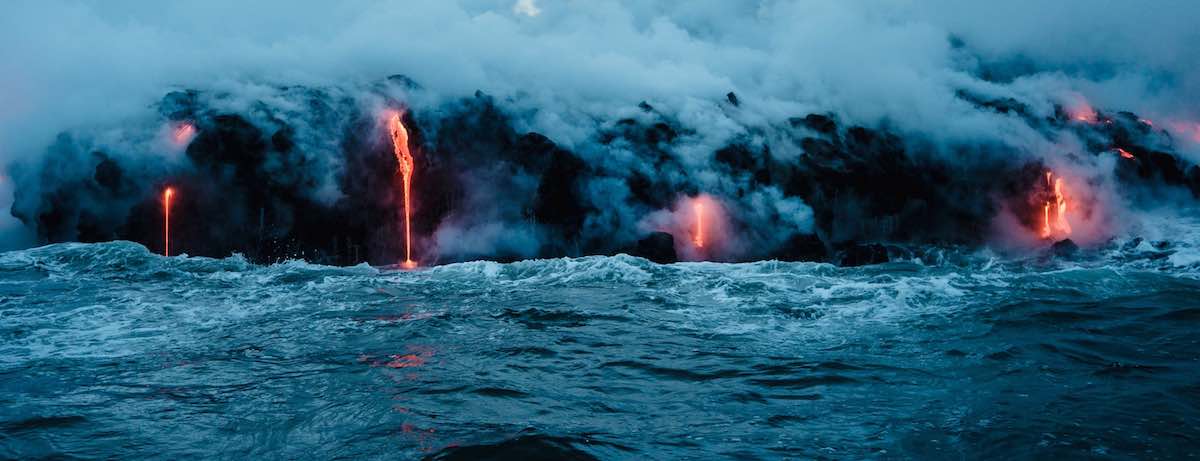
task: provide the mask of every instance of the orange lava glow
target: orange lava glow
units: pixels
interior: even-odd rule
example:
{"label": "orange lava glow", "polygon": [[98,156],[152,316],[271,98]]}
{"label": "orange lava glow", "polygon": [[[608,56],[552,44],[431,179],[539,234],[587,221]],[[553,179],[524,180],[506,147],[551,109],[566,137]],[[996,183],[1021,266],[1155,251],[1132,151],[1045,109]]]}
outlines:
{"label": "orange lava glow", "polygon": [[410,152],[408,142],[408,132],[401,120],[400,113],[393,113],[389,121],[389,128],[393,143],[394,152],[402,179],[403,191],[405,236],[405,259],[401,267],[408,268],[414,268],[418,264],[412,259],[411,250],[411,179],[415,166],[413,157]]}
{"label": "orange lava glow", "polygon": [[1127,151],[1121,148],[1117,148],[1117,153],[1122,157],[1128,159],[1133,159],[1137,158],[1134,155]]}
{"label": "orange lava glow", "polygon": [[173,139],[177,145],[182,145],[187,144],[196,133],[196,129],[194,125],[188,122],[182,122],[176,126],[173,133]]}
{"label": "orange lava glow", "polygon": [[1076,93],[1066,104],[1065,110],[1069,119],[1073,121],[1088,123],[1095,123],[1099,121],[1099,117],[1097,112],[1083,96]]}
{"label": "orange lava glow", "polygon": [[167,187],[162,193],[164,216],[164,241],[163,256],[169,256],[170,222],[170,214],[171,204],[174,194],[173,188]]}
{"label": "orange lava glow", "polygon": [[698,248],[703,248],[705,243],[704,222],[704,204],[698,201],[693,203],[693,210],[695,214],[695,229],[693,235],[693,243]]}
{"label": "orange lava glow", "polygon": [[1081,108],[1072,109],[1070,112],[1070,117],[1072,120],[1089,123],[1094,123],[1097,119],[1097,113],[1090,107],[1085,105]]}
{"label": "orange lava glow", "polygon": [[1046,171],[1047,186],[1053,190],[1053,199],[1046,201],[1043,207],[1043,226],[1040,234],[1042,238],[1065,237],[1071,235],[1072,229],[1067,217],[1068,203],[1062,178],[1055,178],[1052,172]]}
{"label": "orange lava glow", "polygon": [[1200,123],[1189,121],[1174,121],[1168,123],[1168,125],[1174,133],[1190,139],[1192,141],[1196,143],[1200,143]]}

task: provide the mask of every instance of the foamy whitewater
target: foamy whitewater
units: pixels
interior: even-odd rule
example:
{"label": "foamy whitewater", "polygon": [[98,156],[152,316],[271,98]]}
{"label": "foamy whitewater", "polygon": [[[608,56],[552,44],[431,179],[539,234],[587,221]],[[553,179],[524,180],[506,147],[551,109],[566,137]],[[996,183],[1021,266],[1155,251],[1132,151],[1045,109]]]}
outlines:
{"label": "foamy whitewater", "polygon": [[809,263],[686,263],[662,265],[626,256],[447,265],[409,272],[361,266],[342,268],[291,262],[262,267],[234,258],[161,257],[132,242],[54,245],[0,254],[0,458],[462,459],[941,458],[1102,457],[1153,459],[1194,456],[1200,429],[1198,252],[1186,242],[1127,239],[1065,259],[1045,254],[1022,257],[931,249],[918,260],[855,268]]}

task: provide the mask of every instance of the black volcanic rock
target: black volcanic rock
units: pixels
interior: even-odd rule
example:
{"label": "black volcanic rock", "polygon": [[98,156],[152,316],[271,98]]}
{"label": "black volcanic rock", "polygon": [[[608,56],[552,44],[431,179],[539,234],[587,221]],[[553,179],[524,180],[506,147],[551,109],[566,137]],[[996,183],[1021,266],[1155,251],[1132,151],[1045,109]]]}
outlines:
{"label": "black volcanic rock", "polygon": [[837,124],[831,116],[819,114],[808,114],[803,119],[795,118],[789,120],[793,126],[801,126],[806,127],[818,133],[829,135],[837,133]]}
{"label": "black volcanic rock", "polygon": [[199,108],[198,97],[198,93],[192,89],[185,91],[173,91],[165,95],[158,104],[158,110],[161,115],[170,120],[178,121],[195,119]]}
{"label": "black volcanic rock", "polygon": [[533,207],[533,215],[538,223],[556,227],[566,239],[573,239],[578,233],[589,210],[580,194],[579,187],[587,168],[586,164],[574,154],[564,150],[557,150],[541,179]]}
{"label": "black volcanic rock", "polygon": [[1078,245],[1074,243],[1071,239],[1063,239],[1052,244],[1051,249],[1052,252],[1055,256],[1064,258],[1073,256],[1078,253],[1079,249]]}
{"label": "black volcanic rock", "polygon": [[824,261],[828,258],[828,253],[825,244],[814,234],[795,234],[790,238],[778,249],[770,256],[781,261],[815,262]]}
{"label": "black volcanic rock", "polygon": [[663,264],[678,262],[678,258],[674,248],[674,239],[671,234],[664,232],[654,232],[639,240],[632,254],[634,256],[642,257],[656,263]]}
{"label": "black volcanic rock", "polygon": [[398,84],[410,90],[417,90],[422,89],[422,86],[407,76],[402,74],[394,74],[386,77],[386,81]]}
{"label": "black volcanic rock", "polygon": [[999,98],[989,98],[968,92],[961,89],[955,92],[957,97],[974,105],[980,108],[989,109],[1004,114],[1013,113],[1024,117],[1028,116],[1029,112],[1028,106],[1011,97]]}
{"label": "black volcanic rock", "polygon": [[727,101],[731,104],[736,107],[740,106],[740,100],[734,92],[729,92],[726,96]]}
{"label": "black volcanic rock", "polygon": [[889,261],[888,250],[884,245],[873,243],[867,244],[850,244],[843,249],[840,265],[846,267],[854,267],[868,265],[885,263]]}

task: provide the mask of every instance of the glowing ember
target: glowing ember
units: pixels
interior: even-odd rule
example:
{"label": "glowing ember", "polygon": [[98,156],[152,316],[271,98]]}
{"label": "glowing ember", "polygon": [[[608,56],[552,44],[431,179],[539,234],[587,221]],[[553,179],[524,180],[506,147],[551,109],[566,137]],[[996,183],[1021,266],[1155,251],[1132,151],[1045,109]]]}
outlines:
{"label": "glowing ember", "polygon": [[394,113],[389,121],[389,126],[394,148],[394,153],[398,163],[398,169],[402,177],[404,209],[405,233],[405,261],[401,264],[407,268],[415,267],[416,263],[411,256],[411,210],[410,206],[411,180],[414,168],[414,160],[409,150],[408,141],[408,133],[401,120],[399,113]]}
{"label": "glowing ember", "polygon": [[1053,173],[1048,171],[1046,175],[1047,186],[1053,190],[1053,199],[1045,202],[1043,209],[1043,225],[1041,233],[1041,238],[1051,238],[1057,236],[1064,237],[1070,235],[1072,230],[1067,217],[1068,201],[1065,195],[1063,178],[1054,178]]}
{"label": "glowing ember", "polygon": [[168,187],[162,192],[164,215],[164,241],[163,256],[169,256],[170,221],[170,213],[171,203],[174,193],[173,188]]}
{"label": "glowing ember", "polygon": [[1124,158],[1129,159],[1135,159],[1135,156],[1129,152],[1121,148],[1117,148],[1116,150],[1119,155]]}
{"label": "glowing ember", "polygon": [[705,243],[704,226],[703,224],[704,220],[704,205],[699,201],[693,202],[693,208],[695,216],[695,230],[693,236],[693,243],[698,248],[703,248]]}

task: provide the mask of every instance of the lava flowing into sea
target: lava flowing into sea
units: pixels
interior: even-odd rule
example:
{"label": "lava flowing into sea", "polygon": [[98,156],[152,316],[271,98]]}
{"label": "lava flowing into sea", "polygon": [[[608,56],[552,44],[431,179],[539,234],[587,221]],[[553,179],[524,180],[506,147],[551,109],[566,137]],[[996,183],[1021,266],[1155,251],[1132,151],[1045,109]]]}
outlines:
{"label": "lava flowing into sea", "polygon": [[402,265],[406,268],[416,267],[416,262],[412,259],[411,250],[411,180],[414,169],[414,159],[410,152],[408,144],[408,132],[402,121],[399,113],[394,113],[389,120],[389,129],[391,134],[395,156],[398,164],[398,169],[402,179],[405,234],[405,259]]}
{"label": "lava flowing into sea", "polygon": [[170,216],[171,204],[174,194],[173,188],[168,187],[163,190],[162,195],[164,215],[164,239],[163,256],[169,256],[170,224]]}
{"label": "lava flowing into sea", "polygon": [[1066,214],[1068,207],[1068,200],[1065,194],[1063,179],[1061,177],[1055,178],[1053,172],[1046,171],[1046,186],[1053,191],[1053,196],[1045,201],[1043,208],[1043,224],[1040,236],[1045,239],[1056,237],[1065,237],[1070,235],[1072,230]]}
{"label": "lava flowing into sea", "polygon": [[180,122],[175,128],[173,134],[174,143],[181,146],[188,144],[196,133],[196,128],[192,123],[186,122]]}
{"label": "lava flowing into sea", "polygon": [[693,203],[693,209],[695,216],[695,228],[693,236],[693,243],[698,248],[703,248],[705,244],[704,217],[704,204],[698,200]]}

